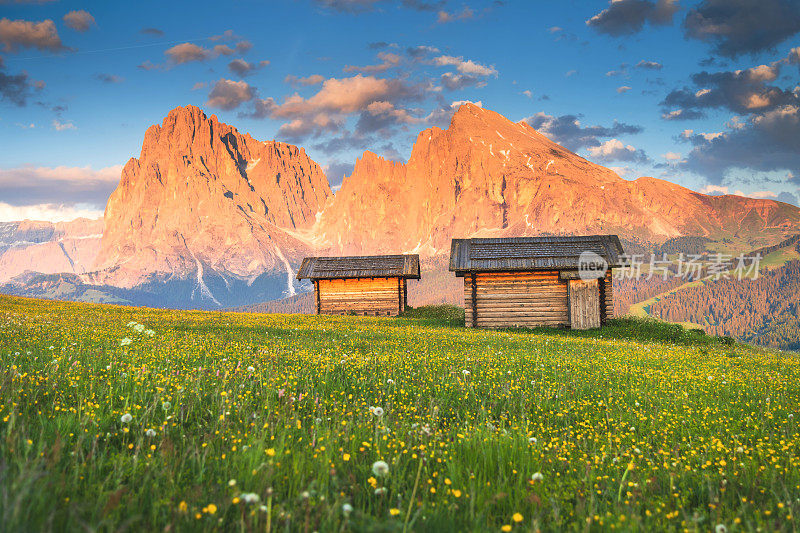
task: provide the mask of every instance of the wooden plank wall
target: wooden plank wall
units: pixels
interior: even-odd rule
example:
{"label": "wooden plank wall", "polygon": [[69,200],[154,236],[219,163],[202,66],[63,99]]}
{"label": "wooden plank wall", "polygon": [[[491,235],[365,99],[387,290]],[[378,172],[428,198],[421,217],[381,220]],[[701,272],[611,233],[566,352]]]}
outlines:
{"label": "wooden plank wall", "polygon": [[606,273],[606,275],[603,281],[603,286],[601,292],[603,299],[601,303],[601,322],[604,322],[609,319],[614,318],[613,286],[613,280],[612,271],[609,269]]}
{"label": "wooden plank wall", "polygon": [[569,301],[570,327],[573,329],[590,329],[600,327],[601,322],[600,309],[601,311],[599,288],[599,280],[595,279],[587,280],[575,279],[569,281]]}
{"label": "wooden plank wall", "polygon": [[508,327],[565,326],[569,324],[567,282],[559,280],[558,271],[544,272],[484,273],[475,274],[474,300],[477,307],[477,320],[473,321],[473,276],[470,272],[464,276],[465,284],[466,327]]}
{"label": "wooden plank wall", "polygon": [[384,316],[395,316],[404,310],[405,294],[405,284],[401,283],[398,277],[391,278],[370,278],[319,280],[319,314],[350,314]]}

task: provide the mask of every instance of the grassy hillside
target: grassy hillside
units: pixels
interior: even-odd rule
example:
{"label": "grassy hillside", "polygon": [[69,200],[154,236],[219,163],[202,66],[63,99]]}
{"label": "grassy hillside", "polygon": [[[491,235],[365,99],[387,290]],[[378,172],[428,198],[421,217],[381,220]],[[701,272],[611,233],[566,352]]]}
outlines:
{"label": "grassy hillside", "polygon": [[0,521],[6,531],[59,530],[397,531],[596,530],[712,530],[720,523],[730,530],[797,530],[800,486],[800,360],[791,354],[761,350],[650,321],[620,320],[597,332],[464,330],[460,313],[452,307],[417,309],[402,318],[327,317],[176,311],[54,302],[0,297]]}

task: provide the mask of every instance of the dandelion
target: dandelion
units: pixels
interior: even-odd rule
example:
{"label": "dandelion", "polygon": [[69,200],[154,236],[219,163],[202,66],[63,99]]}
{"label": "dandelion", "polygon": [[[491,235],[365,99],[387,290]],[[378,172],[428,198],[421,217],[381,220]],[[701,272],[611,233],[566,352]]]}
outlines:
{"label": "dandelion", "polygon": [[253,373],[255,370],[256,369],[252,366],[248,366],[246,370],[247,370],[248,373]]}
{"label": "dandelion", "polygon": [[727,527],[723,524],[717,524],[715,528],[715,533],[727,533]]}
{"label": "dandelion", "polygon": [[145,432],[147,437],[149,437],[151,438],[156,436],[156,431],[151,428]]}
{"label": "dandelion", "polygon": [[384,412],[383,408],[379,407],[374,407],[372,411],[373,415],[377,417],[379,417],[383,416]]}
{"label": "dandelion", "polygon": [[385,487],[379,487],[374,490],[374,494],[377,496],[381,496],[385,495],[388,491],[389,490]]}
{"label": "dandelion", "polygon": [[230,479],[228,482],[228,486],[233,487],[235,486],[237,482],[236,479]]}
{"label": "dandelion", "polygon": [[306,500],[310,498],[310,493],[307,491],[303,491],[300,496],[302,498],[300,499]]}
{"label": "dandelion", "polygon": [[162,410],[164,411],[168,411],[170,410],[172,406],[170,402],[168,401],[164,401],[162,404]]}
{"label": "dandelion", "polygon": [[388,379],[387,380],[387,384],[391,385],[395,383],[396,382],[392,379],[390,378]]}
{"label": "dandelion", "polygon": [[528,440],[530,445],[536,444],[538,442],[537,438],[533,437],[530,437]]}
{"label": "dandelion", "polygon": [[469,370],[465,369],[463,370],[462,371],[462,375],[465,376],[465,377],[470,375],[472,373]]}
{"label": "dandelion", "polygon": [[372,472],[377,476],[382,477],[388,475],[389,471],[389,465],[385,462],[380,460],[373,463],[372,468]]}
{"label": "dandelion", "polygon": [[130,413],[126,413],[122,415],[120,419],[122,423],[126,424],[132,421],[132,416]]}
{"label": "dandelion", "polygon": [[206,508],[208,513],[213,515],[214,514],[217,512],[217,507],[215,504],[211,503]]}
{"label": "dandelion", "polygon": [[516,523],[522,522],[524,518],[522,514],[518,512],[512,515],[512,520]]}
{"label": "dandelion", "polygon": [[247,504],[254,504],[259,502],[260,498],[257,494],[253,493],[243,493],[240,497],[242,501],[243,501]]}
{"label": "dandelion", "polygon": [[539,472],[537,472],[533,474],[531,478],[533,482],[541,482],[543,479],[543,475]]}
{"label": "dandelion", "polygon": [[120,341],[120,346],[127,346],[131,344],[132,342],[132,340],[130,338],[126,337]]}
{"label": "dandelion", "polygon": [[389,511],[389,512],[391,516],[395,516],[399,515],[401,511],[399,509],[395,508],[391,508]]}
{"label": "dandelion", "polygon": [[342,505],[342,510],[343,514],[347,517],[348,516],[352,513],[353,509],[352,505],[348,503],[346,503]]}

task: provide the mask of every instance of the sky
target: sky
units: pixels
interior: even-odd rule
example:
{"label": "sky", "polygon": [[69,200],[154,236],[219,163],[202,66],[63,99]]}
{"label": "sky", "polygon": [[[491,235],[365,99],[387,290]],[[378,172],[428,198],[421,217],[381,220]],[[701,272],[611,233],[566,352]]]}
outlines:
{"label": "sky", "polygon": [[95,2],[0,0],[0,220],[66,220],[79,216],[100,216],[128,158],[139,156],[144,132],[178,106],[192,104],[260,140],[277,139],[302,146],[323,168],[335,190],[365,149],[397,161],[406,161],[419,131],[434,126],[446,128],[459,102],[472,101],[516,121],[524,120],[558,143],[628,179],[654,175],[701,192],[771,198],[797,205],[800,194],[800,0],[634,0],[598,1],[314,0],[202,2]]}

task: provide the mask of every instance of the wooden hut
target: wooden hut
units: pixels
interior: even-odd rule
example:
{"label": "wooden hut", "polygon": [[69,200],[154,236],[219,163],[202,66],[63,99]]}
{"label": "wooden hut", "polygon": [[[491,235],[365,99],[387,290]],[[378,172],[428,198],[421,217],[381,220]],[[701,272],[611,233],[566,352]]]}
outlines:
{"label": "wooden hut", "polygon": [[568,236],[456,239],[452,241],[449,269],[464,279],[464,292],[467,327],[514,327],[561,326],[582,329],[598,327],[613,315],[613,294],[611,268],[620,266],[620,257],[624,251],[616,235],[594,235],[590,236]]}
{"label": "wooden hut", "polygon": [[297,274],[297,279],[310,279],[313,283],[317,314],[350,314],[384,316],[394,316],[403,312],[407,305],[407,279],[420,279],[419,255],[387,255],[380,256],[334,257],[312,257],[304,259]]}

